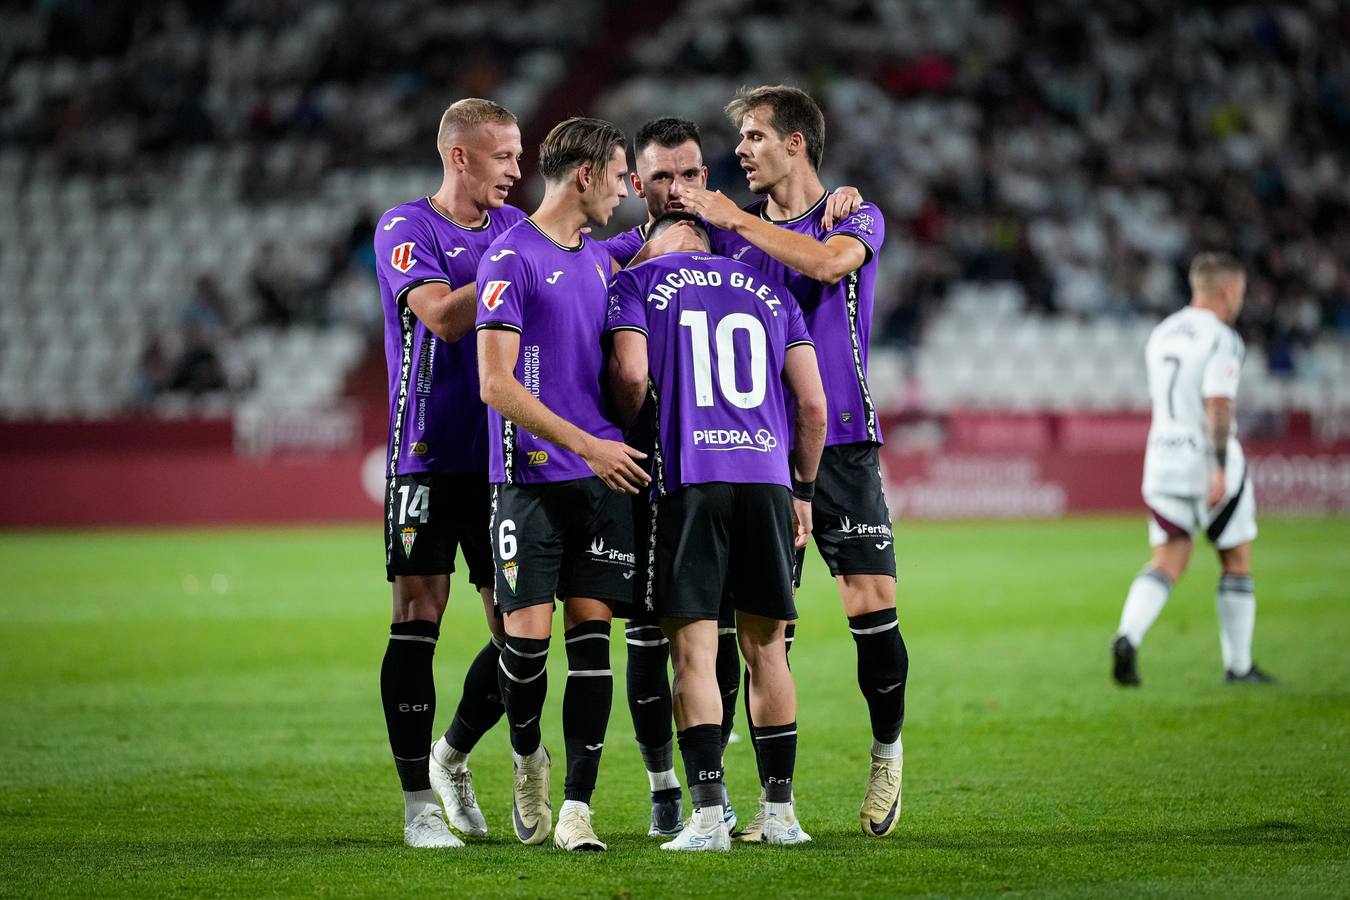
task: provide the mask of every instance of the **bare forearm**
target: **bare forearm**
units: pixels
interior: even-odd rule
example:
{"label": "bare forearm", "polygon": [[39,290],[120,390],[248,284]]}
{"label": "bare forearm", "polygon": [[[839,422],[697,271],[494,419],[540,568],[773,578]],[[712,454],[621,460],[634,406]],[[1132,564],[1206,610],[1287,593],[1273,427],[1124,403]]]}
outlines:
{"label": "bare forearm", "polygon": [[449,343],[454,343],[472,332],[475,324],[477,296],[475,284],[467,284],[451,291],[443,291],[432,297],[417,294],[408,298],[414,313],[432,333]]}
{"label": "bare forearm", "polygon": [[1207,430],[1211,454],[1220,469],[1226,465],[1228,444],[1232,433],[1233,413],[1231,401],[1223,400],[1206,400]]}
{"label": "bare forearm", "polygon": [[831,284],[837,283],[847,272],[847,268],[841,271],[834,251],[825,244],[811,237],[775,225],[742,211],[733,221],[732,230],[778,261],[800,273],[816,280]]}
{"label": "bare forearm", "polygon": [[612,360],[610,364],[609,381],[611,399],[623,426],[627,428],[636,418],[641,409],[646,393],[646,384],[625,376],[617,360]]}
{"label": "bare forearm", "polygon": [[792,475],[795,480],[803,482],[813,482],[816,477],[826,438],[826,423],[824,415],[804,417],[799,411],[796,419],[794,449],[792,460]]}
{"label": "bare forearm", "polygon": [[577,454],[584,454],[590,436],[579,428],[551,411],[511,375],[496,375],[484,383],[483,401],[495,409],[505,418],[533,434],[558,446]]}

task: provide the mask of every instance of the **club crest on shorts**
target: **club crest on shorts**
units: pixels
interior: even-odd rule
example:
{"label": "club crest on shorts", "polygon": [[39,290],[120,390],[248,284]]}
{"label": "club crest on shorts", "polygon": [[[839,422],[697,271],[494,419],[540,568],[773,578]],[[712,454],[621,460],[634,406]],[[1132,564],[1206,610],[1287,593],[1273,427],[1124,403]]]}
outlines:
{"label": "club crest on shorts", "polygon": [[410,558],[416,535],[416,528],[412,527],[406,527],[402,529],[401,536],[402,545],[405,552],[405,558]]}
{"label": "club crest on shorts", "polygon": [[517,590],[518,564],[515,560],[503,564],[502,569],[503,574],[509,586],[513,593]]}

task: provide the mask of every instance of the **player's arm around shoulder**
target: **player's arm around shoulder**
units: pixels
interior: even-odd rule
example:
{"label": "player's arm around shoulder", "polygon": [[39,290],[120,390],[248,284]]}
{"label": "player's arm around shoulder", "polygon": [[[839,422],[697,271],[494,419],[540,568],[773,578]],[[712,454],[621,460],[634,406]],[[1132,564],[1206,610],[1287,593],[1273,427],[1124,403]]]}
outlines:
{"label": "player's arm around shoulder", "polygon": [[740,209],[719,191],[691,188],[686,191],[683,201],[688,209],[701,215],[715,226],[734,232],[783,264],[806,276],[827,284],[836,284],[848,274],[865,264],[870,257],[868,245],[836,231],[820,239],[785,228]]}

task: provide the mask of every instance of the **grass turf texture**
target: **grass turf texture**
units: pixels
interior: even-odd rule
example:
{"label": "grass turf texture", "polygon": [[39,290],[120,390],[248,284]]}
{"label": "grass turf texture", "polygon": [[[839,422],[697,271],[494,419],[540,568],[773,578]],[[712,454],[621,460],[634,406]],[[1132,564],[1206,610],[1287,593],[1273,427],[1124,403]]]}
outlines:
{"label": "grass turf texture", "polygon": [[[814,844],[790,849],[737,846],[730,855],[672,855],[647,836],[648,790],[619,679],[597,797],[596,826],[611,852],[575,856],[517,844],[509,825],[510,766],[503,726],[489,735],[472,758],[478,791],[494,833],[460,852],[412,851],[400,846],[401,805],[378,700],[377,673],[385,642],[388,607],[377,528],[2,535],[0,543],[0,895],[236,895],[661,896],[850,895],[1030,893],[1055,896],[1345,896],[1350,838],[1350,663],[1346,655],[1350,521],[1266,521],[1256,547],[1257,659],[1282,679],[1272,688],[1222,686],[1214,611],[1215,562],[1203,547],[1140,653],[1144,688],[1125,692],[1109,682],[1107,648],[1128,582],[1145,557],[1143,522],[1133,519],[1000,524],[904,525],[899,530],[901,620],[912,656],[903,819],[891,840],[869,839],[857,829],[870,729],[854,675],[854,651],[831,583],[817,557],[810,560],[793,663],[801,696],[797,802]],[[479,603],[458,575],[438,650],[438,728],[449,723],[466,666],[485,638]],[[555,757],[554,810],[561,806],[563,653],[552,657],[544,736]],[[746,818],[756,805],[752,751],[745,741],[728,748],[727,769],[734,804]],[[616,626],[614,669],[622,674],[623,634]]]}

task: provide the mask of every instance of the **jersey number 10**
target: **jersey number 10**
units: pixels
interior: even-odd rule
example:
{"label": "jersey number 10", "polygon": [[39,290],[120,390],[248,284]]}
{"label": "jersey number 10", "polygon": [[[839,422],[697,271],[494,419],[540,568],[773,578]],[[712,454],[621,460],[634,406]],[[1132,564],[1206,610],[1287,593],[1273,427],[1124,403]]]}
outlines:
{"label": "jersey number 10", "polygon": [[[763,402],[767,384],[766,334],[762,322],[747,313],[732,313],[721,319],[715,329],[718,384],[723,397],[730,404],[743,409],[754,409]],[[709,337],[708,312],[701,310],[683,310],[678,324],[690,329],[694,382],[697,407],[710,407],[714,405],[711,351]],[[750,390],[740,391],[737,384],[737,358],[734,345],[735,334],[738,330],[746,332],[749,338]]]}

